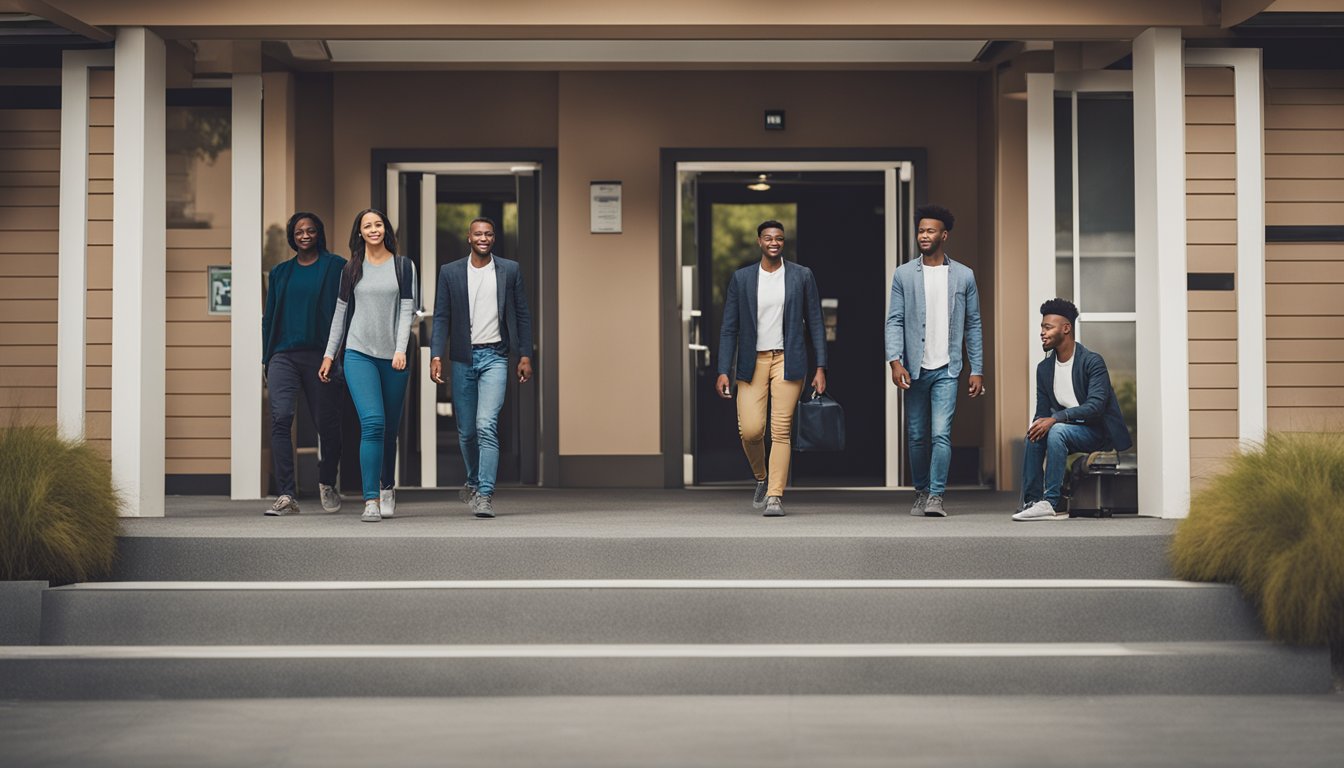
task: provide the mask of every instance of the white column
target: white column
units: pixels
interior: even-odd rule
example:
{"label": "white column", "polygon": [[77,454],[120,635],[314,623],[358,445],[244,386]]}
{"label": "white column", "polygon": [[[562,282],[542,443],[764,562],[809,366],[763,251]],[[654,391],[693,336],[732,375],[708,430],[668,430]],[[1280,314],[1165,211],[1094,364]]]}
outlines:
{"label": "white column", "polygon": [[113,66],[112,50],[84,51],[66,50],[63,55],[61,105],[58,294],[57,422],[61,435],[69,439],[81,439],[85,436],[86,354],[86,337],[88,146],[88,104],[89,68]]}
{"label": "white column", "polygon": [[1237,168],[1238,250],[1237,282],[1238,322],[1239,432],[1243,445],[1263,442],[1267,428],[1267,392],[1265,226],[1262,65],[1261,49],[1236,49],[1234,71]]}
{"label": "white column", "polygon": [[259,499],[262,495],[262,469],[259,457],[262,444],[262,295],[263,197],[262,76],[257,74],[234,74],[232,80],[231,148],[232,159],[231,292],[230,466],[232,499]]}
{"label": "white column", "polygon": [[1182,38],[1179,29],[1153,28],[1136,37],[1133,48],[1135,182],[1136,304],[1138,415],[1139,509],[1145,514],[1185,518],[1189,508],[1190,482],[1190,450],[1185,187],[1185,142]]}
{"label": "white column", "polygon": [[165,47],[162,39],[140,26],[117,30],[115,47],[113,283],[113,349],[111,392],[112,418],[112,470],[114,483],[127,500],[127,513],[136,516],[163,516],[164,510],[165,443],[166,250],[165,145]]}

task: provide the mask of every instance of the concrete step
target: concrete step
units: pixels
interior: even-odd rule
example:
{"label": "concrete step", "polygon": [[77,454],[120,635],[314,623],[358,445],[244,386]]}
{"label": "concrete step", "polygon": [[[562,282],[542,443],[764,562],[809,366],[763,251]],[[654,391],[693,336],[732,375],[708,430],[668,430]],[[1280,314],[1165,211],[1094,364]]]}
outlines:
{"label": "concrete step", "polygon": [[1330,691],[1329,654],[1323,649],[1296,649],[1255,642],[1188,643],[868,644],[784,645],[452,645],[158,646],[0,647],[0,699],[96,699],[392,696],[917,694],[1023,694],[1056,695],[1141,694],[1316,694]]}
{"label": "concrete step", "polygon": [[[655,536],[540,535],[392,536],[392,525],[368,536],[272,535],[204,536],[178,535],[122,536],[112,581],[347,581],[613,579],[1164,579],[1172,577],[1166,556],[1170,530],[1149,520],[1123,529],[1087,521],[1069,521],[1035,527],[1003,528],[1012,535],[862,535],[719,536],[715,535]],[[1106,534],[1116,530],[1134,531],[1129,535]],[[411,521],[396,521],[407,531]],[[137,526],[141,529],[164,529],[160,526]]]}
{"label": "concrete step", "polygon": [[1233,587],[1176,581],[1094,580],[784,581],[651,580],[645,581],[375,582],[154,582],[82,584],[46,590],[44,595],[41,643],[57,645],[540,644],[962,643],[1252,641],[1264,639],[1255,616]]}

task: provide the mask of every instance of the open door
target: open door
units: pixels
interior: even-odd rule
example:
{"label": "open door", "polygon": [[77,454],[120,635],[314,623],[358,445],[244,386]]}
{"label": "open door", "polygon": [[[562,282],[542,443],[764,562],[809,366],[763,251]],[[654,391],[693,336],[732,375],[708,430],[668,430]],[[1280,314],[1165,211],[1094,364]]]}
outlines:
{"label": "open door", "polygon": [[[460,451],[450,380],[438,386],[427,379],[438,269],[469,254],[466,236],[471,220],[481,216],[495,220],[498,236],[494,253],[520,263],[534,324],[537,320],[540,251],[539,166],[534,163],[496,164],[435,163],[388,166],[389,216],[396,222],[404,253],[415,261],[420,278],[420,298],[415,335],[420,352],[411,381],[400,439],[398,485],[432,488],[460,486],[466,479],[465,465]],[[538,407],[536,386],[521,386],[511,375],[500,420],[499,484],[537,484],[538,480]]]}

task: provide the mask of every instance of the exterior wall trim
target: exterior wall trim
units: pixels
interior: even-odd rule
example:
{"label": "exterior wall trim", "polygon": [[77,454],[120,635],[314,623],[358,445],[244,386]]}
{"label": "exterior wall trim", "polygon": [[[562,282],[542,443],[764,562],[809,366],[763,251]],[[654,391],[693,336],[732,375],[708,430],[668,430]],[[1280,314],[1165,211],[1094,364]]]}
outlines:
{"label": "exterior wall trim", "polygon": [[1267,376],[1265,270],[1265,207],[1263,125],[1264,119],[1262,58],[1260,49],[1192,48],[1185,52],[1185,67],[1230,67],[1234,74],[1237,221],[1237,305],[1238,435],[1243,447],[1262,442],[1267,431]]}
{"label": "exterior wall trim", "polygon": [[89,69],[113,67],[114,53],[110,50],[68,50],[63,53],[61,96],[57,357],[57,423],[60,433],[68,439],[82,439],[85,435],[86,371],[87,210],[88,190],[88,123]]}

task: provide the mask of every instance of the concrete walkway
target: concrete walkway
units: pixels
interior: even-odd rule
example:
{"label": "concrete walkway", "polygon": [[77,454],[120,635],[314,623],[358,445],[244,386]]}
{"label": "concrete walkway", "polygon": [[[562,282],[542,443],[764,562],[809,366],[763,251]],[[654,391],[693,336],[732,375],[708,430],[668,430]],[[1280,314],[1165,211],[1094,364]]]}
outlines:
{"label": "concrete walkway", "polygon": [[124,536],[257,537],[460,537],[825,537],[875,537],[1166,536],[1174,530],[1177,521],[1125,515],[1109,519],[1079,519],[1029,523],[1012,522],[1018,495],[978,490],[948,492],[948,518],[916,518],[908,515],[912,492],[791,490],[785,499],[787,517],[766,519],[751,507],[749,487],[736,490],[592,489],[502,489],[494,498],[498,519],[482,521],[471,517],[454,492],[409,490],[399,492],[395,518],[375,524],[359,523],[360,500],[348,497],[341,512],[325,515],[315,499],[300,499],[303,515],[265,518],[262,513],[271,501],[233,501],[217,496],[169,496],[166,518],[128,518],[123,521]]}
{"label": "concrete walkway", "polygon": [[1254,766],[1339,768],[1344,750],[1344,696],[1294,697],[943,697],[800,696],[796,697],[644,697],[260,700],[74,703],[0,703],[0,764],[8,768],[138,766],[337,768],[341,766],[533,766],[600,768],[608,766],[919,766],[923,768],[981,766],[1182,766]]}

